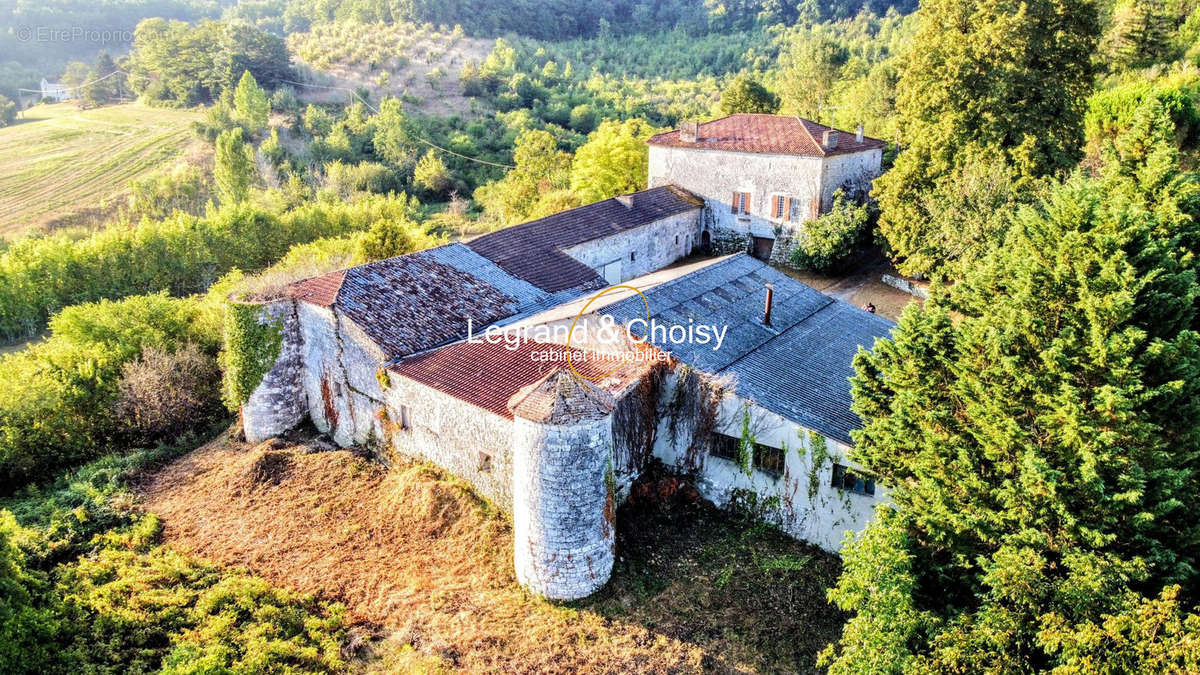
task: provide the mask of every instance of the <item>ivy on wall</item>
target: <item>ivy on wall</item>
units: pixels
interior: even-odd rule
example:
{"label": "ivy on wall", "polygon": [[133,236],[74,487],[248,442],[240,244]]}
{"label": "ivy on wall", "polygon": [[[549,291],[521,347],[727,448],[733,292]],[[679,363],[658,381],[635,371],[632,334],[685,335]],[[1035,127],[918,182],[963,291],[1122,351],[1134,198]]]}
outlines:
{"label": "ivy on wall", "polygon": [[264,323],[260,321],[262,305],[231,302],[225,314],[224,336],[224,348],[221,356],[224,373],[224,399],[229,408],[235,411],[245,403],[279,356],[283,341],[282,322],[277,318]]}

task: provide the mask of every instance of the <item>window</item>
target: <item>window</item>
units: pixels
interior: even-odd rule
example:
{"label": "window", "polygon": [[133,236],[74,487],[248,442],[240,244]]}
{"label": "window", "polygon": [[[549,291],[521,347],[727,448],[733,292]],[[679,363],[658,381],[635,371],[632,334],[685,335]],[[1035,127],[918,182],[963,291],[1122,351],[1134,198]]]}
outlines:
{"label": "window", "polygon": [[760,445],[756,444],[754,448],[753,465],[758,470],[776,477],[782,476],[784,470],[784,454],[782,449]]}
{"label": "window", "polygon": [[875,478],[858,473],[843,465],[835,463],[833,467],[832,482],[833,487],[859,494],[871,496],[875,495]]}
{"label": "window", "polygon": [[804,220],[803,209],[803,204],[801,200],[796,198],[789,198],[788,211],[789,211],[788,220],[792,222],[800,222]]}
{"label": "window", "polygon": [[675,235],[675,244],[678,245],[679,243],[679,235]]}
{"label": "window", "polygon": [[630,260],[631,262],[636,260],[636,252],[635,252],[630,251]]}
{"label": "window", "polygon": [[492,457],[489,453],[483,452],[478,452],[478,471],[481,473],[491,473],[492,469]]}
{"label": "window", "polygon": [[411,419],[409,406],[403,404],[400,408],[400,429],[407,430],[411,429]]}
{"label": "window", "polygon": [[783,219],[788,212],[787,207],[788,198],[782,195],[773,195],[771,201],[771,218],[776,219]]}
{"label": "window", "polygon": [[740,439],[723,434],[713,434],[712,447],[709,453],[713,456],[735,462],[738,461],[739,453]]}
{"label": "window", "polygon": [[750,193],[746,192],[734,192],[731,204],[731,212],[737,214],[748,214],[750,207]]}

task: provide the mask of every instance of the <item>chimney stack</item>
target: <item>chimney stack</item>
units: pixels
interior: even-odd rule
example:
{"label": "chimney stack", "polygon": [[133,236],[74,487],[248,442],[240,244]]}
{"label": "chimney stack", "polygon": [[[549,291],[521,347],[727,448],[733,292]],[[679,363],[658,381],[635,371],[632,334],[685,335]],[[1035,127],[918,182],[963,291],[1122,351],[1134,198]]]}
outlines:
{"label": "chimney stack", "polygon": [[857,126],[856,137],[856,141],[859,145],[863,143],[864,133],[864,127],[861,123]]}
{"label": "chimney stack", "polygon": [[616,197],[617,201],[618,201],[627,208],[632,209],[633,207],[633,197],[630,193],[625,195],[621,195]]}
{"label": "chimney stack", "polygon": [[699,130],[699,122],[694,120],[687,121],[682,121],[680,129],[680,139],[682,142],[693,143],[698,140]]}
{"label": "chimney stack", "polygon": [[765,284],[766,292],[766,297],[763,320],[763,324],[767,326],[771,326],[771,318],[773,299],[773,285],[769,283]]}
{"label": "chimney stack", "polygon": [[822,135],[822,147],[825,149],[832,149],[837,147],[839,138],[839,131],[832,129],[826,129]]}

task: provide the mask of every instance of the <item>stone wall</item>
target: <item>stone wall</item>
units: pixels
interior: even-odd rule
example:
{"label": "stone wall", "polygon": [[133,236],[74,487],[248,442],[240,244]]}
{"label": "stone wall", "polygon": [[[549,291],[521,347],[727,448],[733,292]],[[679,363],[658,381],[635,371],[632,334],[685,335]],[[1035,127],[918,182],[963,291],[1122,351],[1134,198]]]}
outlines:
{"label": "stone wall", "polygon": [[514,564],[518,580],[533,592],[554,600],[568,600],[586,597],[602,587],[610,577],[614,559],[615,499],[611,474],[612,437],[610,416],[566,425],[541,424],[518,417],[514,423],[513,444],[513,486]]}
{"label": "stone wall", "polygon": [[282,332],[282,341],[279,355],[258,386],[242,406],[243,429],[248,442],[255,443],[276,436],[294,427],[302,421],[307,412],[300,380],[302,366],[300,329],[294,301],[286,300],[263,306],[259,321],[264,325],[278,322]]}
{"label": "stone wall", "polygon": [[621,282],[659,270],[688,255],[698,243],[700,207],[627,231],[567,248],[563,251],[603,275],[606,265],[619,262]]}
{"label": "stone wall", "polygon": [[[649,151],[649,187],[675,184],[704,198],[710,211],[714,250],[721,254],[739,251],[734,235],[748,235],[771,239],[790,239],[810,216],[812,199],[819,199],[819,213],[827,212],[832,206],[835,191],[850,183],[867,183],[879,174],[882,150],[878,149],[823,158],[713,150],[701,148],[680,148],[651,145]],[[801,221],[770,218],[772,194],[798,199]],[[732,192],[748,192],[752,195],[748,214],[731,214]],[[778,254],[772,253],[771,262],[786,259],[792,247],[789,242]]]}
{"label": "stone wall", "polygon": [[310,418],[319,430],[330,435],[338,445],[371,444],[382,439],[382,429],[375,413],[383,404],[383,397],[376,373],[383,360],[383,353],[353,323],[332,309],[301,302],[297,312],[302,340],[301,357],[304,365],[302,381]]}
{"label": "stone wall", "polygon": [[[427,460],[471,484],[478,493],[506,512],[512,513],[512,474],[513,421],[489,412],[389,371],[385,393],[387,422],[386,426],[387,440],[392,450],[401,456]],[[402,407],[408,407],[407,428],[403,428]]]}
{"label": "stone wall", "polygon": [[[770,213],[769,198],[774,193],[797,199],[805,206],[823,194],[823,160],[819,157],[722,151],[699,148],[680,148],[651,145],[649,151],[649,187],[674,184],[703,198],[712,210],[715,230],[727,230],[773,239],[782,222],[767,217]],[[751,200],[748,214],[731,214],[731,196],[735,192],[750,192]],[[807,206],[801,209],[802,216],[808,218],[809,210]]]}

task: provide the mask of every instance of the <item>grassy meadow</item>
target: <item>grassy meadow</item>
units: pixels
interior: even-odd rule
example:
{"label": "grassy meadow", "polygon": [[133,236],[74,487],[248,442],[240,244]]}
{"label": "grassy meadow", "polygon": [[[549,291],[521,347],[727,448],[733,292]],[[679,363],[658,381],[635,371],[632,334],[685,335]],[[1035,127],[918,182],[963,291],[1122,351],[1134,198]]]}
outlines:
{"label": "grassy meadow", "polygon": [[23,112],[16,124],[0,129],[0,234],[10,237],[30,229],[80,223],[73,216],[86,213],[102,213],[124,192],[130,181],[174,161],[194,139],[188,125],[201,115],[195,111],[149,107],[136,102],[81,111],[74,102],[35,106]]}

